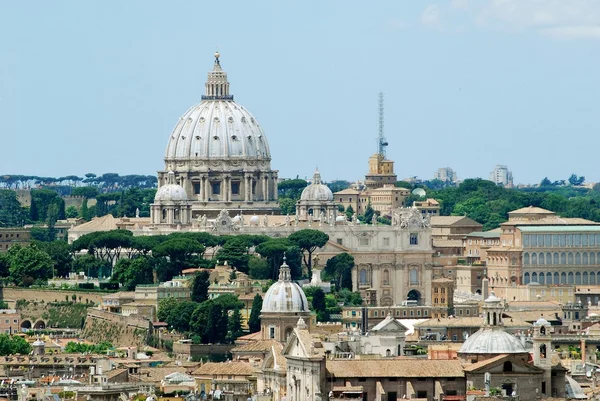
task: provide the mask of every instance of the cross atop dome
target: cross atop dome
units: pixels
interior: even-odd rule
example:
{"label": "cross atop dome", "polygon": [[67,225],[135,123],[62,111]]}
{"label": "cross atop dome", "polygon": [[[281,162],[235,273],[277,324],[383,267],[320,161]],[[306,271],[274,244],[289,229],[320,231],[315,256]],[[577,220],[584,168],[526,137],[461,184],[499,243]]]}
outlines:
{"label": "cross atop dome", "polygon": [[214,53],[215,60],[213,70],[209,72],[205,86],[205,95],[202,96],[202,100],[233,100],[233,95],[229,95],[229,83],[227,79],[227,73],[222,70],[220,62],[220,54],[218,51]]}

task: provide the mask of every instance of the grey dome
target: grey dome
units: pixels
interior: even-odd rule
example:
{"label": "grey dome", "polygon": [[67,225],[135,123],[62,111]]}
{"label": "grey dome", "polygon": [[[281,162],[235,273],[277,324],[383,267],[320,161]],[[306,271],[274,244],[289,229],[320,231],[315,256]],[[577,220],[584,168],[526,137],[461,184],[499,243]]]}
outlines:
{"label": "grey dome", "polygon": [[300,199],[310,201],[333,201],[333,194],[327,185],[322,183],[320,174],[318,170],[314,173],[313,182],[304,189],[301,195]]}
{"label": "grey dome", "polygon": [[264,296],[263,305],[261,312],[265,313],[298,312],[309,312],[308,302],[305,294],[299,285],[291,281],[290,268],[284,261],[283,265],[280,267],[279,280],[270,287]]}
{"label": "grey dome", "polygon": [[185,189],[181,186],[175,183],[175,177],[173,172],[168,172],[167,183],[159,188],[156,193],[155,198],[155,202],[164,201],[171,202],[175,201],[176,202],[187,201],[188,199]]}
{"label": "grey dome", "polygon": [[165,161],[179,161],[215,159],[235,159],[242,160],[246,159],[270,161],[271,157],[267,140],[262,129],[254,117],[243,107],[235,102],[229,92],[229,84],[226,73],[222,70],[217,52],[213,70],[208,73],[205,94],[202,98],[201,102],[189,109],[179,120],[170,136],[165,155]]}
{"label": "grey dome", "polygon": [[550,324],[547,320],[542,317],[540,317],[534,324],[534,326],[549,326]]}
{"label": "grey dome", "polygon": [[507,354],[526,353],[527,351],[519,339],[512,335],[504,331],[503,327],[494,327],[492,328],[483,328],[467,338],[461,347],[459,351],[460,354]]}

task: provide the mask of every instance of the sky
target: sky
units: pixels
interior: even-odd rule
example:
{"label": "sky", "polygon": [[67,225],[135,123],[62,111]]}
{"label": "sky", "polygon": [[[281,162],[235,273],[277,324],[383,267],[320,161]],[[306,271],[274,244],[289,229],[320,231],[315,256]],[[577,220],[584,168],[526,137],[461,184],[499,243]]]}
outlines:
{"label": "sky", "polygon": [[217,48],[236,100],[251,112],[263,127],[271,149],[272,167],[283,177],[310,177],[317,165],[325,181],[364,179],[368,158],[377,150],[378,92],[385,96],[385,134],[389,144],[387,152],[400,179],[415,176],[430,180],[439,167],[452,167],[460,178],[487,177],[496,164],[508,165],[516,183],[537,183],[547,176],[552,180],[565,179],[572,173],[585,176],[588,182],[600,182],[598,155],[600,144],[600,0],[486,0],[270,1],[137,1],[133,0],[57,1],[2,2],[0,6],[0,173],[47,176],[82,175],[86,173],[152,174],[164,168],[163,157],[170,134],[180,116],[199,101]]}

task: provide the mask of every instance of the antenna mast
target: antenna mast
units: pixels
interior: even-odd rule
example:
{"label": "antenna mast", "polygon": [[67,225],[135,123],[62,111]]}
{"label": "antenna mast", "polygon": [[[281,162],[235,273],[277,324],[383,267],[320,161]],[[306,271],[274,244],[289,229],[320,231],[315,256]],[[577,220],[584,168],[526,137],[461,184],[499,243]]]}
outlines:
{"label": "antenna mast", "polygon": [[379,95],[378,120],[378,153],[383,161],[386,155],[386,150],[388,143],[384,136],[384,97],[383,92],[380,92]]}

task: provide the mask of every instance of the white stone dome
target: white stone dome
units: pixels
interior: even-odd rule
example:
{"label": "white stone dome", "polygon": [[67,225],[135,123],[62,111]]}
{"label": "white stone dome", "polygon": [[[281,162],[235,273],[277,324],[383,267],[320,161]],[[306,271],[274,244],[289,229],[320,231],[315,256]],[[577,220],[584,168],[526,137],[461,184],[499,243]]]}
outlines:
{"label": "white stone dome", "polygon": [[335,220],[337,221],[335,222],[347,222],[347,220],[345,216],[340,215],[338,216],[337,216]]}
{"label": "white stone dome", "polygon": [[155,198],[155,202],[163,201],[172,202],[178,202],[187,201],[188,199],[185,189],[181,186],[175,183],[175,177],[173,172],[168,172],[167,183],[159,188],[156,193]]}
{"label": "white stone dome", "polygon": [[322,183],[320,174],[317,169],[313,177],[313,182],[304,189],[301,195],[300,199],[310,201],[333,201],[333,194],[327,185]]}
{"label": "white stone dome", "polygon": [[214,68],[208,75],[205,94],[202,98],[201,102],[189,109],[179,120],[170,136],[165,155],[165,162],[178,161],[216,159],[263,160],[270,161],[271,157],[267,140],[262,129],[254,117],[243,107],[235,102],[229,92],[229,83],[227,79],[227,75],[221,68],[218,55],[216,55]]}
{"label": "white stone dome", "polygon": [[459,350],[459,354],[507,354],[526,353],[527,351],[519,339],[508,333],[501,327],[492,327],[481,329],[467,338]]}
{"label": "white stone dome", "polygon": [[540,317],[534,324],[534,326],[550,326],[550,324],[547,320],[542,317]]}
{"label": "white stone dome", "polygon": [[41,347],[45,346],[45,345],[44,341],[43,341],[38,338],[35,342],[33,342],[32,346],[37,347]]}
{"label": "white stone dome", "polygon": [[290,267],[284,261],[283,265],[280,267],[279,278],[277,282],[270,286],[264,297],[263,302],[262,313],[301,312],[309,312],[308,302],[305,294],[299,285],[291,281]]}

